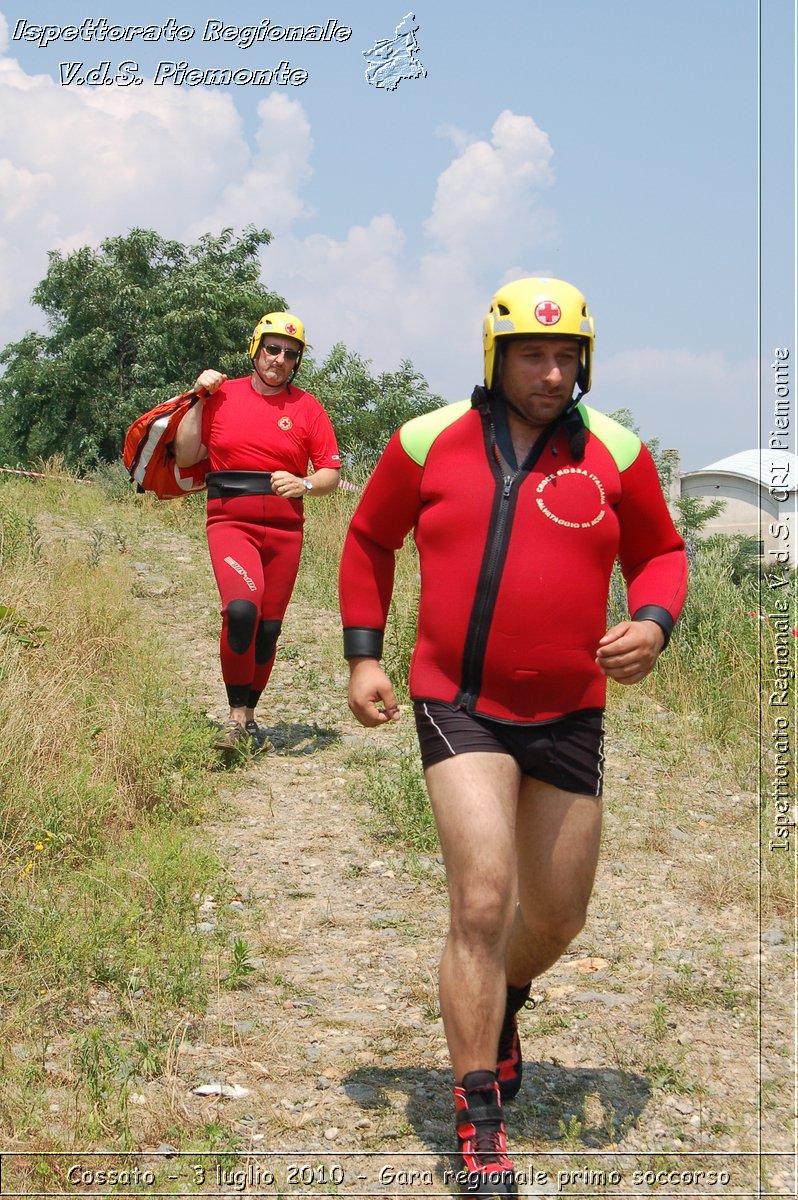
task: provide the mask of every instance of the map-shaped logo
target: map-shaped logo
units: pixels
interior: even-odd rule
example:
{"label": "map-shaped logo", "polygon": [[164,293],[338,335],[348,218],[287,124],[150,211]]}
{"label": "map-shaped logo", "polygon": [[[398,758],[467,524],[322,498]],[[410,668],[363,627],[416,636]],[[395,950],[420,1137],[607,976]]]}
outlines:
{"label": "map-shaped logo", "polygon": [[416,35],[419,27],[414,14],[410,11],[396,28],[394,37],[377,40],[371,48],[362,52],[368,63],[365,73],[366,81],[374,87],[395,90],[401,81],[426,77],[427,71],[417,56],[419,47]]}

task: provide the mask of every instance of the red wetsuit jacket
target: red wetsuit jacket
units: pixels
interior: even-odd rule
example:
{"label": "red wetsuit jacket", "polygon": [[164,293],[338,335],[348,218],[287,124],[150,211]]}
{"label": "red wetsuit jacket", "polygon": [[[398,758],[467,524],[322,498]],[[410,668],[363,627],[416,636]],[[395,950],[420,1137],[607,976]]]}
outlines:
{"label": "red wetsuit jacket", "polygon": [[498,452],[486,392],[477,388],[472,399],[408,421],[390,440],[353,517],[341,560],[340,591],[346,655],[379,657],[393,584],[394,556],[410,529],[414,530],[421,570],[418,634],[409,674],[412,697],[442,701],[493,719],[526,722],[550,721],[573,711],[604,706],[607,682],[595,663],[598,642],[605,632],[609,581],[614,559],[620,557],[632,618],[657,620],[668,637],[687,591],[685,547],[670,518],[651,455],[635,434],[582,403],[577,407],[586,428],[584,458],[576,459],[562,424],[543,434],[521,469],[508,471]]}

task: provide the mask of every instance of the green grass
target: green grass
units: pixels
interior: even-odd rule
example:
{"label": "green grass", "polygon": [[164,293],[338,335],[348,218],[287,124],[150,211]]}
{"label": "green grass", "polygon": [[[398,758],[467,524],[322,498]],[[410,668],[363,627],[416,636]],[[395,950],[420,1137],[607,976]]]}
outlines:
{"label": "green grass", "polygon": [[367,802],[375,815],[371,824],[374,835],[380,841],[398,844],[409,851],[419,853],[436,853],[438,848],[437,834],[425,785],[417,747],[409,741],[395,755],[375,748],[350,756],[350,765],[357,765],[359,781],[357,788],[359,798]]}
{"label": "green grass", "polygon": [[180,1014],[203,1011],[210,986],[200,938],[193,932],[199,899],[221,882],[221,866],[198,838],[195,825],[215,804],[208,730],[203,714],[192,710],[178,689],[167,642],[142,623],[127,546],[141,520],[137,502],[123,501],[110,507],[100,490],[48,479],[35,485],[19,480],[0,485],[0,558],[3,570],[0,609],[0,793],[3,797],[0,854],[0,1053],[4,1085],[0,1102],[0,1135],[5,1144],[58,1148],[60,1137],[72,1138],[68,1122],[55,1134],[45,1106],[44,1062],[51,1058],[73,1083],[70,1118],[88,1139],[114,1137],[121,1146],[129,1144],[128,1089],[162,1062]]}

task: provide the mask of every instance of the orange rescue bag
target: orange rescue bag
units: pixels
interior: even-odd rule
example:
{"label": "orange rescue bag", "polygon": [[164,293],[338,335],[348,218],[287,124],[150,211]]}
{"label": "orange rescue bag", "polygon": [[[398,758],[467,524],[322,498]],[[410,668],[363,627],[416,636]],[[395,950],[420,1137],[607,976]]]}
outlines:
{"label": "orange rescue bag", "polygon": [[199,398],[196,392],[190,391],[166,401],[136,419],[127,430],[123,451],[124,464],[139,492],[152,492],[160,499],[174,498],[205,489],[205,475],[210,471],[210,461],[206,458],[188,467],[178,467],[174,455],[174,441],[178,425]]}

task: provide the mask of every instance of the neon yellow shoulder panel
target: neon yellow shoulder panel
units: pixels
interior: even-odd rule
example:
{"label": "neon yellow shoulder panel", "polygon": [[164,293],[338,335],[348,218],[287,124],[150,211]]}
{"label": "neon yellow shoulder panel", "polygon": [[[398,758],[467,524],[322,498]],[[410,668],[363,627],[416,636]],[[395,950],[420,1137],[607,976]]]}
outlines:
{"label": "neon yellow shoulder panel", "polygon": [[637,459],[641,446],[641,441],[637,435],[613,419],[581,403],[577,405],[587,429],[604,444],[621,472],[628,468]]}
{"label": "neon yellow shoulder panel", "polygon": [[420,466],[424,466],[429,451],[436,438],[449,426],[471,409],[471,400],[467,400],[447,405],[411,419],[400,428],[400,442],[407,455]]}

